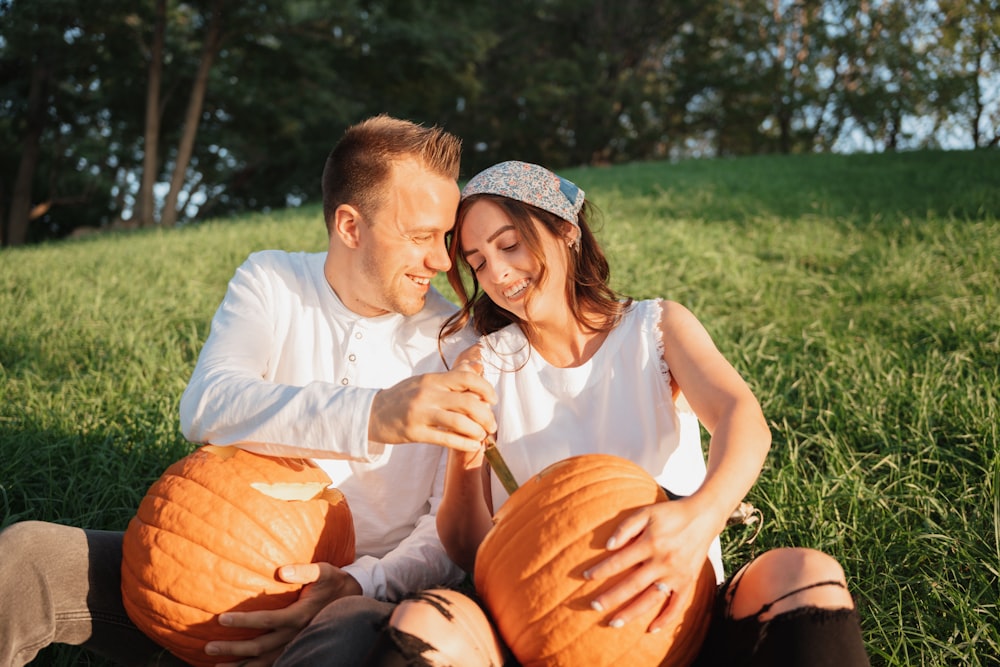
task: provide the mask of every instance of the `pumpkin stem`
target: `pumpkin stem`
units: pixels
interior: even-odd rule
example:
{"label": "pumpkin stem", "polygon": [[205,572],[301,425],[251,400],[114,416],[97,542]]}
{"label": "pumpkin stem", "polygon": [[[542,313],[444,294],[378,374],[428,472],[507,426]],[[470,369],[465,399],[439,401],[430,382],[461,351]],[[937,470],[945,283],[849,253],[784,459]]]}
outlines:
{"label": "pumpkin stem", "polygon": [[512,496],[519,486],[508,467],[497,447],[493,435],[488,435],[485,441],[485,456],[507,493]]}

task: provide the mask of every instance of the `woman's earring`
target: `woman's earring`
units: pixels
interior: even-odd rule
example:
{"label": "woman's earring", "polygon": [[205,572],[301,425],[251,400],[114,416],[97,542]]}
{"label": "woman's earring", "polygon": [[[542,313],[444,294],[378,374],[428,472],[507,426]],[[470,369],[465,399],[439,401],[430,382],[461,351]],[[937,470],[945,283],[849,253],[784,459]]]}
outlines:
{"label": "woman's earring", "polygon": [[580,248],[580,242],[578,237],[569,240],[568,245],[569,249],[575,252],[578,252]]}

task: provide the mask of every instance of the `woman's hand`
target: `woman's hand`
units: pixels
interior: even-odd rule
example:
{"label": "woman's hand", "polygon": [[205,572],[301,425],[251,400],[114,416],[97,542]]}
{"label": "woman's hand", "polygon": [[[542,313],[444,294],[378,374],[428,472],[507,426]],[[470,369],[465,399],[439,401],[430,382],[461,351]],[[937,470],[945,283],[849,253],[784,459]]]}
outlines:
{"label": "woman's hand", "polygon": [[228,612],[220,615],[219,622],[225,626],[269,630],[253,639],[238,641],[211,641],[206,646],[206,654],[245,657],[250,659],[229,663],[219,663],[224,667],[267,667],[273,664],[288,643],[328,604],[341,597],[363,594],[360,584],[346,572],[328,563],[314,563],[282,566],[277,572],[282,581],[304,585],[297,601],[282,609],[242,612]]}
{"label": "woman's hand", "polygon": [[607,610],[611,615],[610,626],[620,627],[654,608],[660,608],[660,612],[648,627],[649,632],[659,631],[687,606],[705,562],[710,544],[718,532],[714,522],[706,520],[690,497],[651,505],[634,511],[620,523],[606,545],[611,555],[583,574],[587,579],[604,580],[629,570],[634,570],[591,602],[596,610]]}

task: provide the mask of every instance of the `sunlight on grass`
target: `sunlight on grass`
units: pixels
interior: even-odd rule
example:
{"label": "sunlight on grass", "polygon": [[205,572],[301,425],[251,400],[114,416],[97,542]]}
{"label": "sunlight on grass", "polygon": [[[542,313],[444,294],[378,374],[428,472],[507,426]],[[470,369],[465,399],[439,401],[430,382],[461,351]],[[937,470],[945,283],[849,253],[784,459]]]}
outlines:
{"label": "sunlight on grass", "polygon": [[[661,296],[682,302],[695,312],[758,395],[774,432],[774,448],[750,500],[766,514],[764,530],[751,546],[740,528],[725,534],[724,549],[729,567],[770,547],[795,544],[825,549],[840,559],[849,575],[874,665],[995,665],[1000,657],[1000,301],[1000,153],[772,157],[568,170],[603,212],[598,234],[608,252],[615,288],[638,298]],[[0,252],[0,526],[32,517],[94,527],[123,528],[146,488],[168,464],[191,448],[177,432],[177,404],[228,280],[249,252],[266,248],[323,251],[326,240],[320,213],[315,207],[192,226]],[[72,650],[48,652],[74,665]],[[440,275],[434,284],[450,295]]]}

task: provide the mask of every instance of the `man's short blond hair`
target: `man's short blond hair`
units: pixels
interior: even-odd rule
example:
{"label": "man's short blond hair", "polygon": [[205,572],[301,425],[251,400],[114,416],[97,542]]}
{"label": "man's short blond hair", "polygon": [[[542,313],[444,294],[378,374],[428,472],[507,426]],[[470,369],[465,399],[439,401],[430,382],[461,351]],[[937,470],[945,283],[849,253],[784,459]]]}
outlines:
{"label": "man's short blond hair", "polygon": [[460,171],[461,139],[437,127],[429,127],[384,115],[378,115],[350,127],[328,156],[322,176],[323,208],[324,218],[329,230],[334,212],[341,204],[350,204],[369,216],[380,206],[395,163],[407,159],[414,159],[432,173],[457,181]]}

